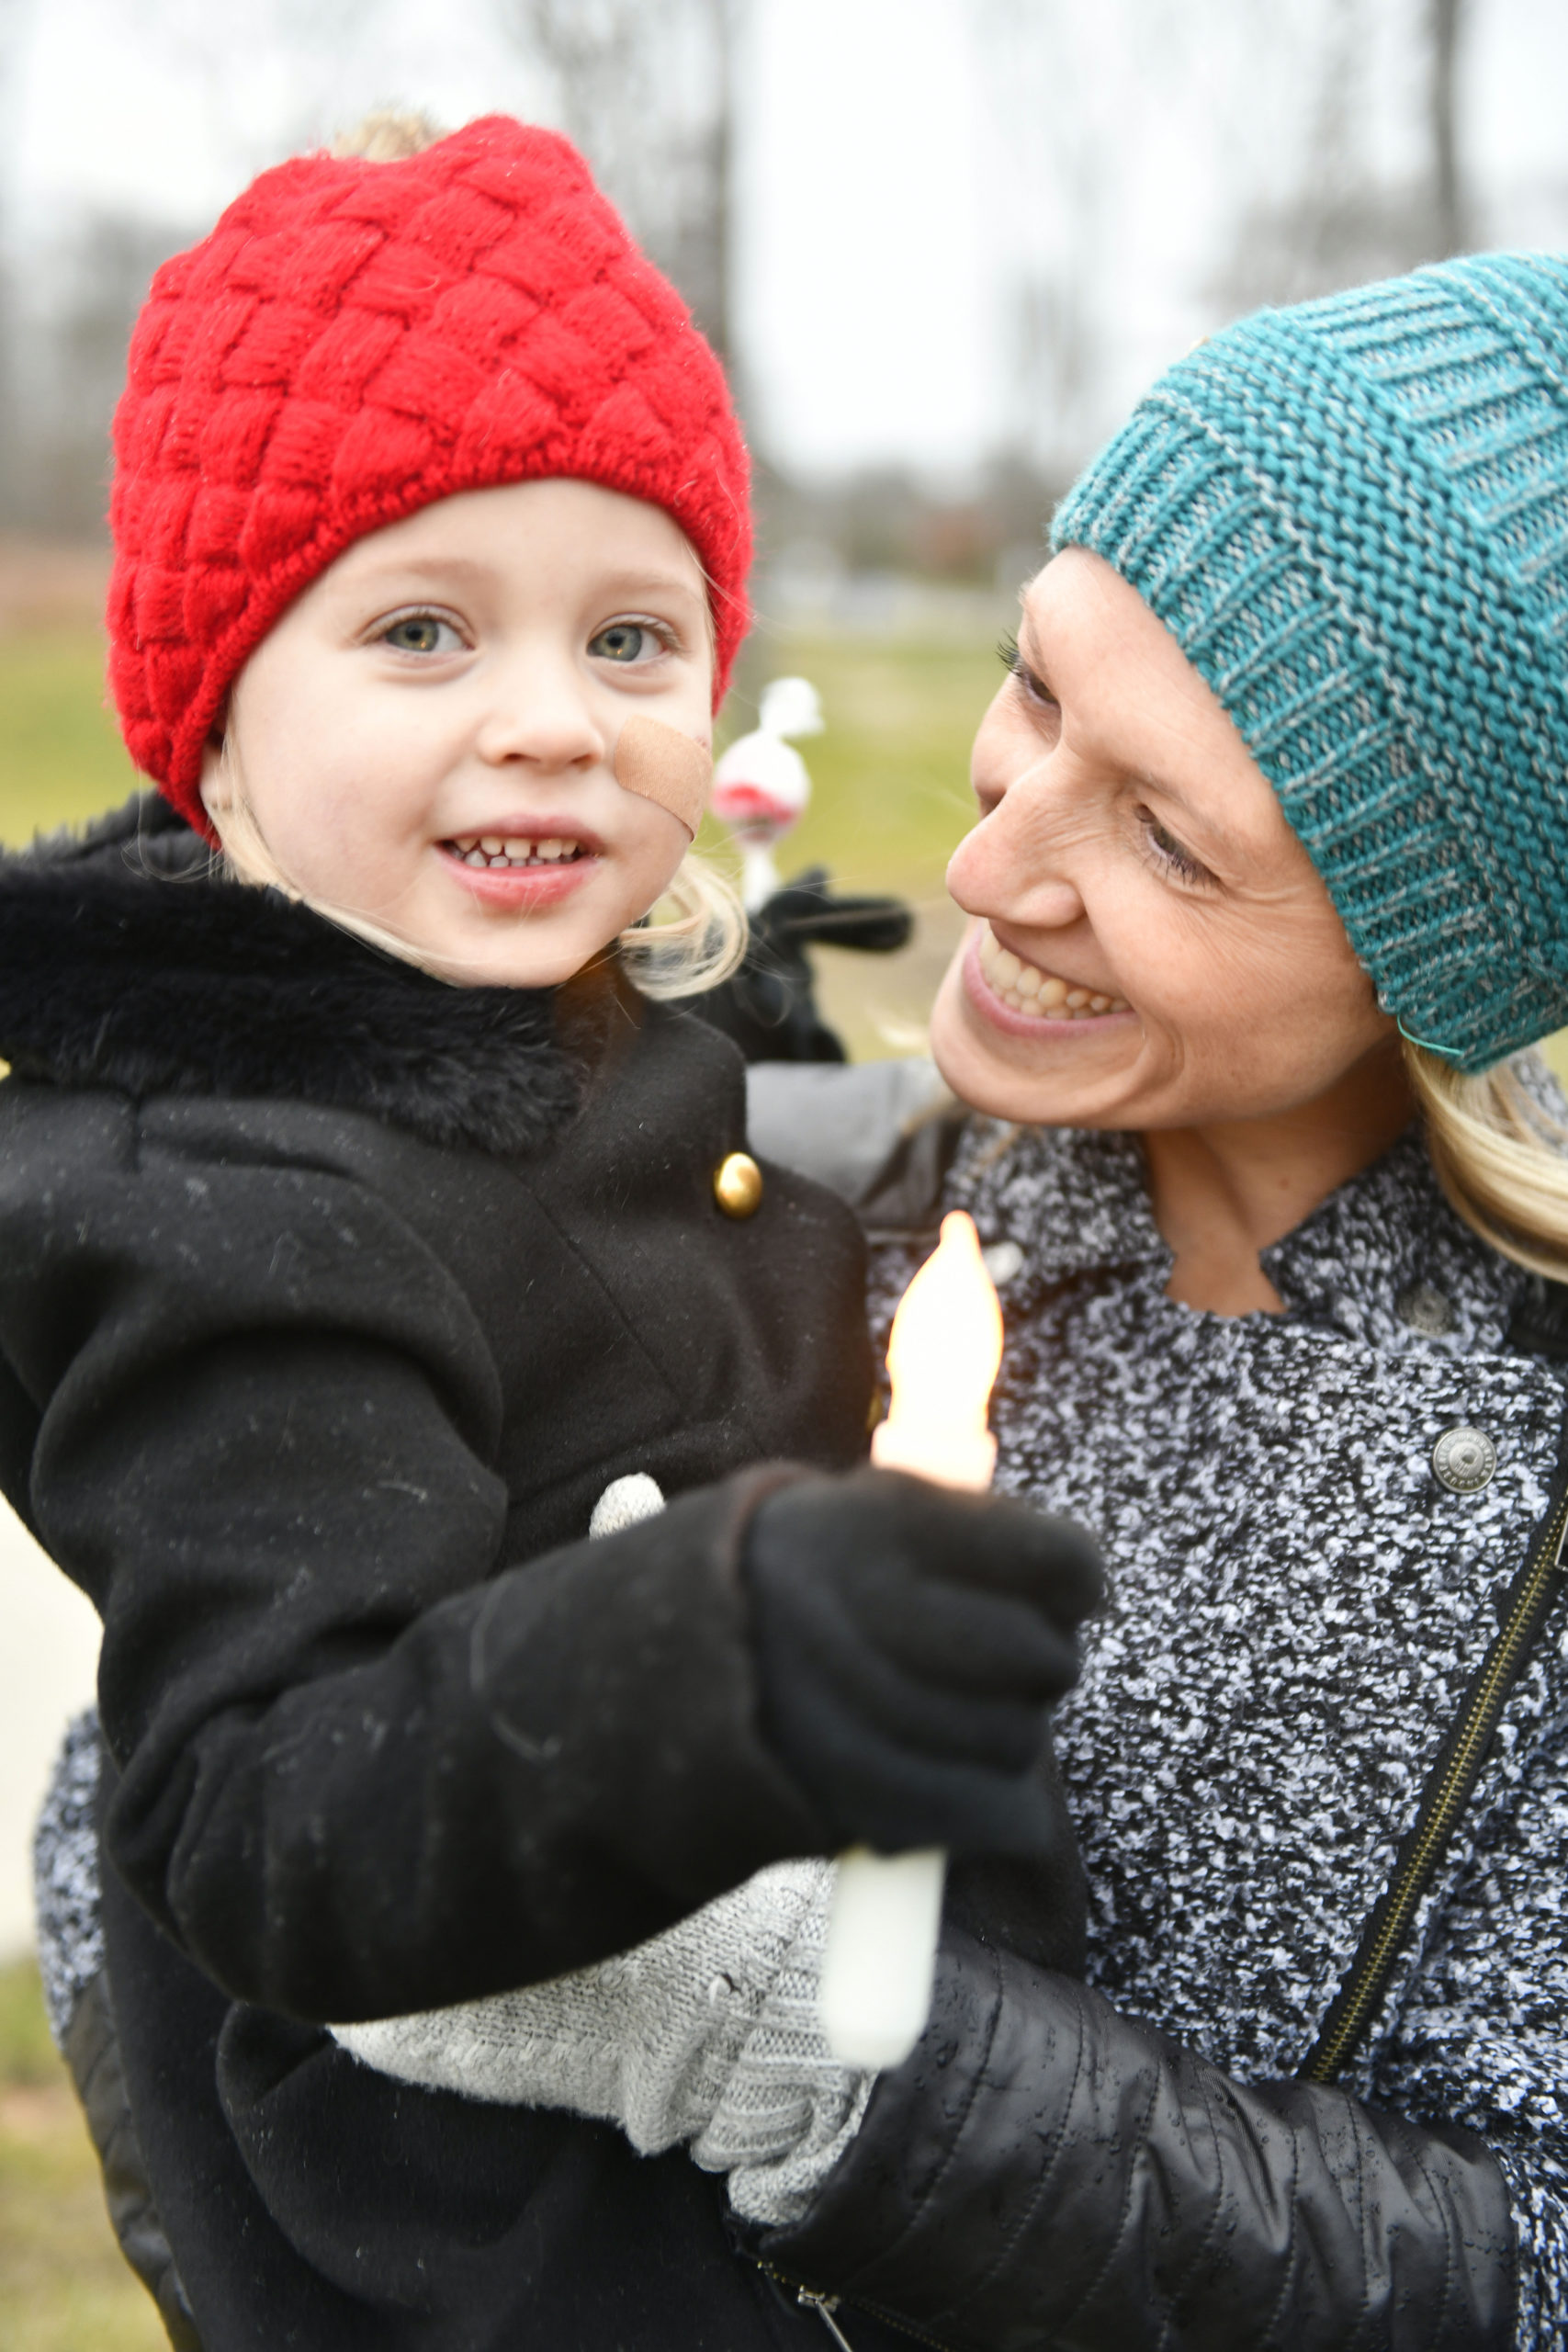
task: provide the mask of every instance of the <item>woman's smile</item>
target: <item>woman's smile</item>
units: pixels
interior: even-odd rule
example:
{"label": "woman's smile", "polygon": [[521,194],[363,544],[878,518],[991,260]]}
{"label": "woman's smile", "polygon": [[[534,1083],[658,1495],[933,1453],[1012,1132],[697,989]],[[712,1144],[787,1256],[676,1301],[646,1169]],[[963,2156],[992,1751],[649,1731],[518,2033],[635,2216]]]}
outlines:
{"label": "woman's smile", "polygon": [[1111,1023],[1130,1018],[1131,1009],[1123,997],[1089,989],[1072,978],[1041,969],[1004,945],[987,922],[978,922],[972,933],[964,956],[964,982],[975,1006],[985,1017],[1009,1032],[1045,1037],[1071,1029],[1100,1033]]}

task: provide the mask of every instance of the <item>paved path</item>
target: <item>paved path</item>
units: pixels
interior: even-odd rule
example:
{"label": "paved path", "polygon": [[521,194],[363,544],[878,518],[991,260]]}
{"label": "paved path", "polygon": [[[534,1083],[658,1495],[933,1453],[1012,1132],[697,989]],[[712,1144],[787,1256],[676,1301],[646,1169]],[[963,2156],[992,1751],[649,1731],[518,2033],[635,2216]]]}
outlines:
{"label": "paved path", "polygon": [[0,1501],[0,1959],[11,1958],[31,1942],[30,1844],[33,1823],[55,1747],[67,1718],[93,1696],[99,1628],[93,1608],[41,1553],[8,1508]]}

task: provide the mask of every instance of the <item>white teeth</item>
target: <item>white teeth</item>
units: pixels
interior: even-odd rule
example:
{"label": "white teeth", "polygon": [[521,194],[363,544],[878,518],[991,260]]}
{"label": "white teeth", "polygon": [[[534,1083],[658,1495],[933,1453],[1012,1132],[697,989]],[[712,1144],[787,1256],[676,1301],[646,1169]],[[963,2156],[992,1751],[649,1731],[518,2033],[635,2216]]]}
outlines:
{"label": "white teeth", "polygon": [[522,837],[476,836],[452,836],[446,845],[464,863],[472,866],[505,869],[550,863],[572,862],[582,853],[581,844],[569,837],[547,837],[536,842]]}
{"label": "white teeth", "polygon": [[1025,963],[1013,952],[1002,946],[987,925],[981,934],[979,955],[989,988],[1001,1001],[1016,1011],[1077,1020],[1128,1011],[1125,1000],[1072,984]]}

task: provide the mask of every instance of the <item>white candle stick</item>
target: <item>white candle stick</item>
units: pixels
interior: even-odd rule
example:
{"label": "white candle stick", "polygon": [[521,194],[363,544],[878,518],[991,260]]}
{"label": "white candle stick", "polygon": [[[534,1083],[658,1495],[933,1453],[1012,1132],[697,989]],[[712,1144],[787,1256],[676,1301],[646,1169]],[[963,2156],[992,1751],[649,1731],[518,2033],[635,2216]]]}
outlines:
{"label": "white candle stick", "polygon": [[[990,1394],[1001,1359],[1002,1331],[999,1306],[971,1218],[957,1211],[944,1218],[939,1249],[916,1273],[895,1317],[887,1357],[893,1396],[889,1414],[873,1434],[872,1459],[880,1466],[908,1471],[956,1487],[985,1489],[994,1474],[996,1442],[987,1426]],[[819,1996],[822,2025],[833,2053],[846,2064],[877,2070],[896,2066],[913,2050],[930,2014],[947,1857],[940,1848],[885,1857],[860,1847],[840,1857]]]}

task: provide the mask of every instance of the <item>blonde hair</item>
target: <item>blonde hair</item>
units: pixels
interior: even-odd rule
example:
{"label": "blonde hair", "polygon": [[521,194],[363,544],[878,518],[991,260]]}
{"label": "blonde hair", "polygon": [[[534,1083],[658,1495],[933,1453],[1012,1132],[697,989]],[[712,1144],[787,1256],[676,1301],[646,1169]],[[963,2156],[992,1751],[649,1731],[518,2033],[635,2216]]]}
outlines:
{"label": "blonde hair", "polygon": [[1404,1038],[1403,1047],[1406,1072],[1424,1123],[1428,1152],[1442,1189],[1458,1214],[1483,1240],[1516,1263],[1551,1281],[1568,1280],[1568,1128],[1533,1096],[1509,1062],[1477,1075],[1464,1074],[1431,1051]]}
{"label": "blonde hair", "polygon": [[372,109],[352,128],[338,134],[329,150],[334,160],[401,161],[422,153],[446,135],[443,128],[423,110],[386,107]]}
{"label": "blonde hair", "polygon": [[[649,917],[620,933],[617,944],[628,976],[641,994],[653,1001],[673,1001],[710,989],[730,977],[744,957],[748,938],[747,919],[732,884],[701,856],[688,852],[659,902],[672,909],[669,919],[655,923]],[[208,808],[209,820],[220,841],[220,867],[228,878],[254,887],[274,888],[382,952],[429,971],[451,985],[467,984],[449,970],[436,970],[413,943],[400,933],[354,910],[305,894],[282,870],[264,835],[231,751],[231,734],[225,734],[221,757],[230,780],[230,797],[223,806]]]}

